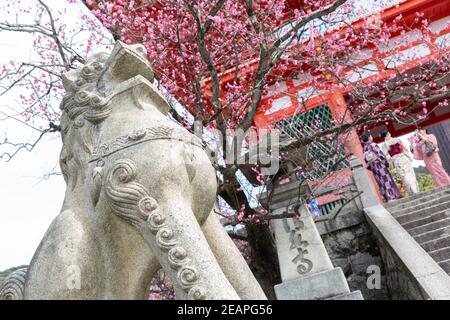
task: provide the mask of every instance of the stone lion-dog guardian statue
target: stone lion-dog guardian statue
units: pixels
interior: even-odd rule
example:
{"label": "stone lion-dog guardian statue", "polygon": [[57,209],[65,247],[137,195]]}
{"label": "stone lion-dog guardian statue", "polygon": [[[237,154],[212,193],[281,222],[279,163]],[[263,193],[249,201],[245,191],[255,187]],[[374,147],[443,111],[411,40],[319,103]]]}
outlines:
{"label": "stone lion-dog guardian statue", "polygon": [[60,213],[49,227],[27,270],[20,270],[9,276],[0,288],[0,299],[144,299],[148,298],[150,281],[161,267],[172,280],[177,299],[267,299],[240,253],[221,225],[213,209],[216,201],[216,174],[199,138],[167,119],[169,105],[153,85],[154,76],[143,45],[126,45],[118,40],[111,54],[100,53],[91,57],[82,69],[68,72],[62,79],[66,93],[61,104],[62,113],[61,130],[63,145],[60,157],[60,166],[67,185],[64,202]]}

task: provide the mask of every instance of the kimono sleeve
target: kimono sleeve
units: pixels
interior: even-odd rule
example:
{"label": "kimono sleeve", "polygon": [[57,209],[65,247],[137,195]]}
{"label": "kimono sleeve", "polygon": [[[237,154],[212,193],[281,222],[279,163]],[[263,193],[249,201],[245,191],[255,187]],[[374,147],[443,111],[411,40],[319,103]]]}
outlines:
{"label": "kimono sleeve", "polygon": [[422,148],[423,142],[417,142],[413,147],[413,155],[414,159],[419,160],[424,160]]}

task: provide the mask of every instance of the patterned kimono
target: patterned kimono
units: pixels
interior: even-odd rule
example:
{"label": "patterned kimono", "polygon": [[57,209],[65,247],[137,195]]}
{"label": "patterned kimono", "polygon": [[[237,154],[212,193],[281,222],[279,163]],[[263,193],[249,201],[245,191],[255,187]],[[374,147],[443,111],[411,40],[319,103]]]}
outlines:
{"label": "patterned kimono", "polygon": [[[440,187],[445,186],[450,184],[450,178],[449,176],[443,167],[439,154],[439,150],[438,148],[429,156],[425,155],[423,151],[423,146],[425,142],[423,140],[419,140],[413,147],[413,153],[415,159],[424,161],[427,169],[432,177],[435,186]],[[437,146],[437,140],[435,136],[431,134],[429,134],[424,137],[436,146]]]}
{"label": "patterned kimono", "polygon": [[[372,171],[374,175],[379,187],[382,194],[386,201],[389,201],[397,199],[401,197],[401,194],[388,169],[388,163],[382,151],[378,145],[374,143],[368,142],[364,144],[364,152],[368,163],[367,168]],[[368,155],[375,157],[375,159],[368,159]]]}
{"label": "patterned kimono", "polygon": [[[410,194],[414,194],[419,192],[419,188],[412,163],[413,160],[406,147],[400,139],[394,138],[386,138],[384,143],[382,145],[382,149],[387,160],[392,163],[394,167],[398,173],[401,177],[404,186],[406,191]],[[397,144],[400,144],[403,148],[403,152],[390,156],[390,147]]]}

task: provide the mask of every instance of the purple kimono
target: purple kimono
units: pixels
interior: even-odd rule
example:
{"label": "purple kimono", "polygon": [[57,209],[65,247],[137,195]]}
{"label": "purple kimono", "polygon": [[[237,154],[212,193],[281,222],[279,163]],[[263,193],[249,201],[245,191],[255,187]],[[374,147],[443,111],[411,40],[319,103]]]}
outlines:
{"label": "purple kimono", "polygon": [[379,187],[382,194],[386,201],[394,200],[400,198],[401,194],[397,186],[388,169],[389,165],[382,151],[377,144],[368,142],[364,144],[364,151],[366,158],[368,162],[367,168],[372,171],[374,175]]}

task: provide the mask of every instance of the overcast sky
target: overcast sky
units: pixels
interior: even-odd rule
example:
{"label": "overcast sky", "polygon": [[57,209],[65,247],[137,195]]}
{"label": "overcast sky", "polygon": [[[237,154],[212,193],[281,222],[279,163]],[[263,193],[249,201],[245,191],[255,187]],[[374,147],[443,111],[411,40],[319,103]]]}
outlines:
{"label": "overcast sky", "polygon": [[[61,145],[59,133],[47,134],[32,152],[22,151],[9,162],[0,160],[0,270],[19,265],[29,263],[40,241],[51,222],[59,213],[64,196],[66,186],[61,175],[46,177],[47,174],[60,171],[58,162]],[[32,55],[32,45],[33,37],[28,34],[20,34],[9,32],[0,32],[0,63],[12,60],[20,60],[27,61]],[[7,136],[8,140],[19,142],[33,141],[37,133],[16,121],[10,120],[0,120],[0,141]],[[64,21],[69,27],[75,25],[76,21],[80,21],[81,12],[89,12],[82,4],[69,4],[64,0],[46,0],[45,2],[55,13],[65,8],[70,14],[64,15]],[[0,96],[0,111],[11,114],[12,109],[20,110],[17,98],[20,92],[16,91],[4,96]],[[5,150],[0,147],[0,154]],[[3,12],[0,19],[4,19]],[[4,118],[0,113],[0,119]],[[56,100],[56,105],[60,104]]]}
{"label": "overcast sky", "polygon": [[[65,191],[65,185],[62,176],[56,176],[44,177],[51,172],[59,171],[58,161],[61,144],[59,134],[46,135],[32,152],[21,152],[10,162],[0,161],[0,270],[23,264],[28,264],[45,232],[52,221],[59,214]],[[0,32],[0,63],[13,59],[21,59],[26,60],[31,55],[33,38],[29,35]],[[12,141],[28,141],[32,138],[30,129],[13,120],[2,120],[0,124],[0,140],[4,139],[5,135]],[[65,22],[69,25],[79,17],[80,11],[85,9],[82,5],[68,4],[61,0],[47,0],[46,2],[52,9],[57,10],[66,7],[71,14],[65,17]],[[6,112],[12,109],[19,109],[16,99],[18,92],[13,92],[7,96],[0,97],[0,110]],[[367,0],[371,2],[377,0]]]}
{"label": "overcast sky", "polygon": [[[65,185],[61,176],[52,177],[48,180],[42,180],[43,174],[55,171],[61,143],[58,134],[45,137],[32,152],[21,152],[9,162],[0,161],[0,270],[21,264],[28,264],[47,227],[58,213],[60,209],[65,189]],[[28,52],[31,44],[27,37],[19,37],[0,33],[0,59],[4,59],[7,54],[13,55]],[[6,134],[9,141],[27,141],[31,138],[32,134],[28,128],[13,120],[1,120],[0,125],[0,140],[4,139]],[[17,103],[10,95],[6,97],[0,97],[0,111],[10,111],[10,107],[17,108]]]}

